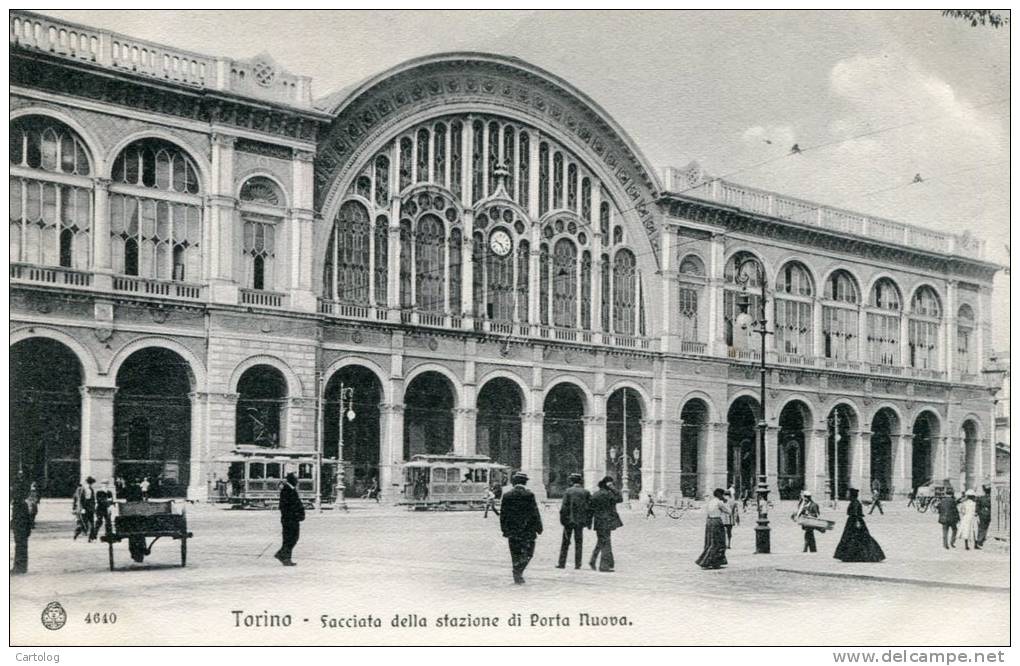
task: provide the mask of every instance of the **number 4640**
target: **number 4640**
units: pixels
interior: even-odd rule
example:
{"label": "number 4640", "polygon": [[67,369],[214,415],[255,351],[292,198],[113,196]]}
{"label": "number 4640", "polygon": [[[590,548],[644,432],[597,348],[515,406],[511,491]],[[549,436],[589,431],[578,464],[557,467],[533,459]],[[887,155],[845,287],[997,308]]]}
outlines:
{"label": "number 4640", "polygon": [[106,613],[94,612],[85,615],[85,619],[84,620],[86,624],[115,624],[117,621],[117,616],[115,612]]}

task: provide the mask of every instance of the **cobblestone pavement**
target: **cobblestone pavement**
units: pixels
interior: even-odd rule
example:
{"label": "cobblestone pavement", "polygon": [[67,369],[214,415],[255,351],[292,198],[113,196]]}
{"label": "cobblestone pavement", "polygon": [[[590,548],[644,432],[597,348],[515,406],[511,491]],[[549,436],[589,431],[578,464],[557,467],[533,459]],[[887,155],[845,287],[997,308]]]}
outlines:
{"label": "cobblestone pavement", "polygon": [[[30,544],[30,575],[12,578],[12,643],[378,644],[382,643],[593,644],[1006,644],[1009,640],[1009,558],[1004,548],[979,551],[943,550],[936,517],[897,506],[866,518],[870,529],[889,559],[881,564],[844,564],[830,557],[842,529],[844,509],[822,513],[837,520],[837,530],[818,536],[820,553],[801,554],[801,529],[789,520],[793,504],[772,509],[772,555],[754,555],[754,514],[747,513],[735,531],[728,569],[702,572],[693,562],[701,548],[704,528],[701,513],[647,519],[638,503],[621,511],[625,526],[614,534],[616,573],[554,568],[561,533],[553,506],[543,511],[546,527],[523,587],[511,584],[508,553],[495,516],[483,520],[481,512],[411,512],[387,505],[352,503],[350,512],[309,513],[295,555],[298,567],[283,568],[271,557],[280,543],[278,514],[267,511],[231,511],[207,505],[188,506],[189,527],[196,535],[189,543],[188,567],[180,569],[178,544],[159,541],[143,565],[132,564],[125,544],[115,546],[119,571],[108,572],[106,544],[72,541],[68,503],[45,502]],[[44,605],[57,600],[68,612],[68,624],[59,631],[44,630],[39,619]],[[267,613],[292,616],[290,627],[245,628],[243,618]],[[470,625],[498,617],[499,626],[437,627],[444,613]],[[582,612],[594,618],[627,616],[613,627],[580,624]],[[85,625],[85,615],[116,612],[116,624]],[[393,627],[394,616],[425,618],[427,628]],[[341,625],[365,623],[370,614],[382,627],[321,626],[339,618]],[[521,613],[522,627],[506,626],[513,613]],[[585,556],[594,544],[594,533],[585,532]]]}

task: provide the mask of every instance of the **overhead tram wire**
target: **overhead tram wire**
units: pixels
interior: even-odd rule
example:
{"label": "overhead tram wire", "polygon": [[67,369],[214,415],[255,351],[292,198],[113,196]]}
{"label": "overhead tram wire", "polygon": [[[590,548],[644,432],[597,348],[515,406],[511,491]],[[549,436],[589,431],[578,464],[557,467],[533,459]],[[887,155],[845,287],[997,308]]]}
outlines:
{"label": "overhead tram wire", "polygon": [[[847,137],[801,148],[789,151],[781,155],[744,166],[710,178],[705,181],[679,191],[668,191],[670,195],[681,195],[704,187],[712,183],[780,161],[789,157],[819,150],[862,138],[933,121],[951,114],[947,113],[943,113],[898,124],[863,132]],[[964,110],[975,110],[1007,102],[1012,98],[1008,96],[968,107]],[[650,204],[641,204],[618,210],[620,215],[637,210]],[[445,272],[445,268],[438,268],[433,271],[413,274],[417,276],[429,276]],[[648,252],[634,252],[635,258],[655,255],[654,251]],[[815,211],[833,204],[821,204],[797,215]],[[875,191],[855,196],[869,196],[879,192]],[[688,243],[681,244],[674,247],[679,247],[699,241],[693,240]],[[461,267],[467,262],[462,262],[454,265]],[[719,235],[727,235],[731,232],[723,232]]]}

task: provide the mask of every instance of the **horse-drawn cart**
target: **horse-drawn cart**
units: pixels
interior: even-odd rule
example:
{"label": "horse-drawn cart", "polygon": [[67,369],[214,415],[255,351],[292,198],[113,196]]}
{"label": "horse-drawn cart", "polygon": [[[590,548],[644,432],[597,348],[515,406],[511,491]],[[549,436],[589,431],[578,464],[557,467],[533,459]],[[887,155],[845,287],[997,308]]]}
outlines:
{"label": "horse-drawn cart", "polygon": [[186,516],[183,503],[169,501],[143,501],[139,502],[116,502],[110,508],[109,518],[106,522],[106,532],[100,540],[108,544],[109,554],[109,566],[111,571],[115,569],[114,544],[127,540],[132,558],[137,562],[143,562],[145,556],[151,554],[152,547],[158,539],[165,537],[180,541],[180,559],[182,567],[186,566],[187,554],[187,540],[194,535],[187,530]]}

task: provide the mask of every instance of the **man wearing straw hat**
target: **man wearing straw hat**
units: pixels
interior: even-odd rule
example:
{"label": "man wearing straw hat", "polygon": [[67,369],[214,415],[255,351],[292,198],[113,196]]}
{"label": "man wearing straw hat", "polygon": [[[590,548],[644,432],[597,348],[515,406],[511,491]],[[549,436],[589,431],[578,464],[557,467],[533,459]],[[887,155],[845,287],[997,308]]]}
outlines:
{"label": "man wearing straw hat", "polygon": [[[820,514],[820,509],[818,504],[813,501],[811,490],[804,490],[802,493],[802,498],[797,511],[794,516],[794,520],[798,521],[802,518],[818,518]],[[814,533],[816,528],[801,524],[804,531],[804,547],[803,552],[817,552],[815,537]]]}

